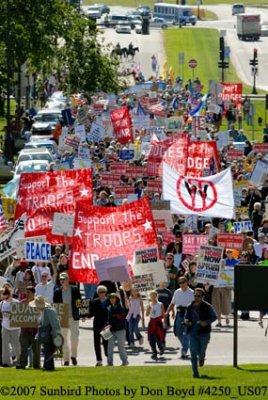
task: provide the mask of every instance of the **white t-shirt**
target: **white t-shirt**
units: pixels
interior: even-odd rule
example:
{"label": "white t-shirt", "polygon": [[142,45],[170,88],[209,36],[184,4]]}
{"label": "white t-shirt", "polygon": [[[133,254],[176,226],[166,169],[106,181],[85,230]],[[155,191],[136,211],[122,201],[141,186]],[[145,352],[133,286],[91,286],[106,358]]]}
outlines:
{"label": "white t-shirt", "polygon": [[46,272],[48,276],[48,280],[51,280],[51,275],[50,268],[46,266],[33,266],[32,271],[35,278],[35,282],[38,284],[41,283],[42,279],[41,276],[42,272]]}
{"label": "white t-shirt", "polygon": [[188,287],[184,292],[181,288],[180,288],[175,291],[172,299],[171,304],[173,304],[177,307],[181,306],[184,307],[188,306],[194,299],[194,291]]}
{"label": "white t-shirt", "polygon": [[0,304],[0,309],[3,317],[2,322],[2,327],[8,330],[20,330],[20,328],[16,327],[10,327],[11,306],[14,303],[18,303],[20,302],[16,299],[13,299],[10,301],[3,300]]}
{"label": "white t-shirt", "polygon": [[55,285],[53,281],[51,279],[46,285],[42,285],[40,282],[35,288],[36,292],[36,295],[40,295],[44,297],[47,302],[51,303],[53,302],[54,288]]}
{"label": "white t-shirt", "polygon": [[162,316],[162,303],[160,302],[155,303],[157,304],[151,304],[150,317],[154,319],[154,318],[158,318],[158,317]]}

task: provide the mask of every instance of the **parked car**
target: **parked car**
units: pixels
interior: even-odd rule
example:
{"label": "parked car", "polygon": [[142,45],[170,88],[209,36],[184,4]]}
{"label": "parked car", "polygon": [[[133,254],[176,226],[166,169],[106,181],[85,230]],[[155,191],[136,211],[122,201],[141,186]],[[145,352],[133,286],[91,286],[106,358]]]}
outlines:
{"label": "parked car", "polygon": [[232,10],[232,15],[240,14],[241,13],[245,13],[245,8],[244,4],[239,3],[235,3],[234,5],[233,3]]}
{"label": "parked car", "polygon": [[31,138],[35,137],[39,139],[44,139],[44,138],[48,139],[52,138],[52,135],[55,128],[58,122],[61,121],[62,117],[61,110],[57,108],[50,108],[48,109],[41,109],[34,118],[34,122],[32,126],[31,133],[32,134]]}
{"label": "parked car", "polygon": [[151,10],[149,6],[138,6],[136,10],[138,11],[141,16],[150,17],[152,16]]}
{"label": "parked car", "polygon": [[263,36],[267,37],[268,35],[268,24],[266,23],[267,24],[262,24],[261,27],[261,36]]}
{"label": "parked car", "polygon": [[48,149],[42,148],[44,149],[24,149],[20,151],[16,164],[17,165],[18,165],[22,162],[28,160],[32,160],[47,161],[50,163],[54,161],[54,159],[52,155]]}
{"label": "parked car", "polygon": [[14,178],[18,176],[22,173],[25,173],[44,172],[48,171],[49,163],[48,161],[42,160],[43,161],[37,160],[29,160],[25,161],[21,161],[19,165],[18,164],[14,172]]}
{"label": "parked car", "polygon": [[130,25],[132,29],[135,29],[136,25],[138,25],[142,23],[142,17],[139,15],[128,15],[127,18],[127,20]]}
{"label": "parked car", "polygon": [[142,34],[142,24],[138,24],[135,26],[135,30],[136,34]]}
{"label": "parked car", "polygon": [[115,27],[120,24],[125,22],[126,24],[128,21],[128,17],[127,15],[119,14],[115,14],[108,16],[108,17],[105,21],[105,25],[112,27]]}
{"label": "parked car", "polygon": [[68,100],[67,95],[66,97],[62,91],[56,91],[51,95],[46,103],[46,108],[57,108],[62,109],[66,107]]}
{"label": "parked car", "polygon": [[53,140],[35,140],[34,137],[31,137],[31,141],[25,144],[24,149],[48,149],[54,158],[57,158],[58,151],[58,147],[55,141]]}
{"label": "parked car", "polygon": [[131,33],[131,26],[127,23],[128,24],[122,23],[115,26],[117,27],[115,29],[116,33],[132,34]]}

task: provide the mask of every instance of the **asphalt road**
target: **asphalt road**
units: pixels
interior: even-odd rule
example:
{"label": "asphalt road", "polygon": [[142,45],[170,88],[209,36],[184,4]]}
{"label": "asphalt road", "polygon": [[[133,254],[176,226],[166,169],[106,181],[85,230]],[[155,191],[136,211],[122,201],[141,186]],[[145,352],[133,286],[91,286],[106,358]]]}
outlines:
{"label": "asphalt road", "polygon": [[[257,320],[258,312],[251,312],[251,321],[243,321],[239,320],[238,337],[238,365],[250,363],[268,364],[268,338],[264,336],[265,329],[260,328]],[[162,365],[177,366],[190,366],[190,360],[181,360],[180,357],[179,343],[178,339],[174,336],[172,328],[167,332],[166,345],[166,352],[157,362],[150,359],[151,351],[147,339],[146,332],[142,332],[145,339],[142,347],[137,344],[137,347],[133,349],[127,349],[130,366]],[[222,328],[216,328],[214,322],[210,342],[208,347],[207,354],[206,365],[233,365],[233,337],[232,318],[231,325],[227,328],[224,324],[224,319]],[[78,362],[79,366],[95,366],[96,363],[94,351],[93,341],[92,320],[87,320],[84,322],[80,322],[80,333],[78,357]],[[121,364],[116,348],[114,363],[115,366]],[[264,318],[264,326],[266,327],[268,320]],[[59,367],[62,363],[57,359],[56,363]],[[103,360],[103,364],[106,365],[106,360]],[[203,371],[205,374],[205,366]]]}
{"label": "asphalt road", "polygon": [[[268,37],[261,37],[259,41],[253,42],[247,42],[241,41],[237,38],[235,26],[236,22],[236,17],[231,15],[231,5],[219,5],[215,6],[206,6],[206,8],[212,11],[218,16],[218,20],[212,21],[198,21],[196,27],[202,27],[226,31],[225,41],[225,45],[231,47],[231,59],[237,71],[239,78],[247,84],[252,85],[251,67],[249,65],[249,61],[253,54],[253,48],[257,48],[259,59],[258,73],[256,83],[256,87],[268,91],[267,69],[268,71]],[[119,42],[123,47],[128,45],[131,40],[134,46],[138,46],[140,51],[136,56],[134,61],[141,65],[141,69],[147,78],[152,75],[151,62],[151,58],[152,54],[156,54],[160,65],[160,73],[165,60],[165,53],[163,45],[162,33],[162,29],[150,29],[150,35],[137,35],[133,30],[131,34],[118,34],[112,29],[104,29],[104,36],[105,43],[112,43],[115,45]],[[252,13],[256,13],[260,14],[262,23],[268,22],[268,9],[263,9],[251,7],[247,7],[245,12]],[[125,13],[131,8],[121,7],[112,7],[112,13]],[[195,29],[193,26],[191,29]]]}

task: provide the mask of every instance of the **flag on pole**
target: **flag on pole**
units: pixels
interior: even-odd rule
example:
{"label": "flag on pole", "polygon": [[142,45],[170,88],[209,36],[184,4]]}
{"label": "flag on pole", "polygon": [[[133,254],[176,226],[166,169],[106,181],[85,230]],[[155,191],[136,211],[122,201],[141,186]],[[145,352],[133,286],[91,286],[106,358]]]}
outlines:
{"label": "flag on pole", "polygon": [[4,216],[3,208],[2,204],[2,200],[0,197],[0,231],[3,231],[7,229],[7,223]]}
{"label": "flag on pole", "polygon": [[185,215],[192,214],[210,217],[215,217],[232,219],[234,215],[234,201],[232,179],[230,168],[223,171],[217,174],[207,177],[196,178],[182,176],[167,164],[163,162],[163,196],[164,200],[170,200],[171,204],[171,212]]}

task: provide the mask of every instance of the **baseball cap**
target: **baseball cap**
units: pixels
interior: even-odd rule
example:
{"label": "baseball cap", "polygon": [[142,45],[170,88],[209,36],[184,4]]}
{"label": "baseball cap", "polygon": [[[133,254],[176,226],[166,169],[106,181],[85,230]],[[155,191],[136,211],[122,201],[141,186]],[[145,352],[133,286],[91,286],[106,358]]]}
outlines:
{"label": "baseball cap", "polygon": [[66,272],[62,272],[59,276],[59,279],[68,279],[69,277],[69,276]]}

